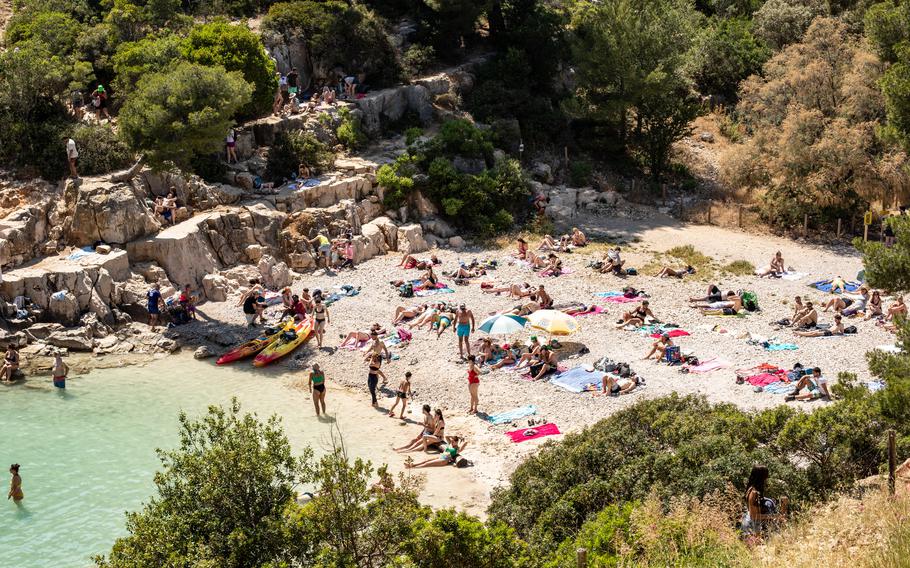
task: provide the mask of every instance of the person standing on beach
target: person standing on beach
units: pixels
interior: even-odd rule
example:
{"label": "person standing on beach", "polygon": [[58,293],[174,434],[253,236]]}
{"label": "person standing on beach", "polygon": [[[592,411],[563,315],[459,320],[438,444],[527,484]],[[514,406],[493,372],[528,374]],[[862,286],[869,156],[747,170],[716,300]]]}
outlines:
{"label": "person standing on beach", "polygon": [[394,417],[394,411],[400,401],[402,405],[399,417],[399,419],[404,420],[403,415],[407,406],[407,397],[412,394],[411,389],[411,382],[412,373],[409,371],[405,373],[404,379],[399,384],[398,390],[396,392],[395,401],[388,414],[389,417]]}
{"label": "person standing on beach", "polygon": [[464,352],[466,349],[468,357],[471,356],[471,352],[469,338],[475,327],[475,322],[473,312],[467,309],[465,304],[461,304],[456,313],[456,332],[458,339],[459,353],[462,360],[464,359]]}
{"label": "person standing on beach", "polygon": [[12,499],[17,506],[25,498],[21,487],[22,481],[19,474],[20,464],[12,464],[9,469],[11,476],[10,489],[8,493],[8,500]]}
{"label": "person standing on beach", "polygon": [[380,375],[382,377],[384,384],[387,380],[381,369],[382,360],[380,355],[373,354],[369,363],[368,380],[368,386],[371,396],[372,404],[374,407],[378,406],[378,402],[376,394]]}
{"label": "person standing on beach", "polygon": [[325,397],[326,390],[325,383],[325,374],[320,368],[318,364],[313,364],[311,373],[309,375],[308,385],[313,399],[317,418],[322,414],[326,414]]}
{"label": "person standing on beach", "polygon": [[160,309],[164,302],[160,290],[160,285],[156,282],[147,293],[147,309],[149,316],[149,324],[154,332],[160,320]]}
{"label": "person standing on beach", "polygon": [[470,397],[470,406],[468,414],[476,414],[478,411],[479,395],[479,383],[480,385],[479,375],[476,369],[475,359],[475,355],[469,355],[468,360],[468,385]]}
{"label": "person standing on beach", "polygon": [[391,355],[386,345],[379,337],[378,329],[373,328],[370,332],[371,345],[370,345],[364,358],[366,361],[374,355],[381,356],[385,356],[387,360],[391,360]]}
{"label": "person standing on beach", "polygon": [[323,345],[323,338],[327,323],[330,323],[330,318],[328,308],[324,305],[321,297],[316,298],[313,310],[314,326],[314,331],[317,341],[318,348],[321,349]]}
{"label": "person standing on beach", "polygon": [[63,361],[59,352],[55,354],[54,365],[52,371],[53,386],[65,390],[66,379],[69,369],[67,365]]}

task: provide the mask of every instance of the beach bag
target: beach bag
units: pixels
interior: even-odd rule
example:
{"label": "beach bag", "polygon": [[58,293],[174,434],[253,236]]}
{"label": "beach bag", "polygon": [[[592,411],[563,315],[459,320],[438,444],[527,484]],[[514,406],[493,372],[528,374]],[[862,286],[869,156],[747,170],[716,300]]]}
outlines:
{"label": "beach bag", "polygon": [[845,328],[844,331],[845,334],[856,334],[858,331],[856,325],[852,325]]}
{"label": "beach bag", "polygon": [[666,362],[672,365],[679,364],[682,362],[680,347],[675,345],[673,346],[667,346],[665,350],[664,356]]}
{"label": "beach bag", "polygon": [[402,342],[409,342],[412,338],[412,333],[404,328],[397,328],[397,334]]}
{"label": "beach bag", "polygon": [[399,292],[400,296],[406,298],[410,298],[414,296],[414,292],[413,283],[408,282],[399,287]]}
{"label": "beach bag", "polygon": [[630,268],[626,269],[626,274],[632,276],[633,276],[638,274],[636,269],[634,268]]}

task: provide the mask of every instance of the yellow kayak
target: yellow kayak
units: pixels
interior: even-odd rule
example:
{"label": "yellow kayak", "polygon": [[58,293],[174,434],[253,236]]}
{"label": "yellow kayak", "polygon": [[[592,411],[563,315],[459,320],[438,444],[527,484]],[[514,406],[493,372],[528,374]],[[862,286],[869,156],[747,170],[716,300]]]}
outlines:
{"label": "yellow kayak", "polygon": [[292,329],[281,334],[278,339],[263,350],[254,360],[253,365],[257,367],[263,367],[273,362],[290,353],[310,338],[312,333],[313,323],[312,318],[307,318]]}
{"label": "yellow kayak", "polygon": [[254,355],[258,353],[279,339],[282,333],[286,331],[293,330],[296,322],[292,319],[278,325],[277,328],[269,328],[265,330],[262,335],[237,347],[221,356],[216,363],[222,365]]}

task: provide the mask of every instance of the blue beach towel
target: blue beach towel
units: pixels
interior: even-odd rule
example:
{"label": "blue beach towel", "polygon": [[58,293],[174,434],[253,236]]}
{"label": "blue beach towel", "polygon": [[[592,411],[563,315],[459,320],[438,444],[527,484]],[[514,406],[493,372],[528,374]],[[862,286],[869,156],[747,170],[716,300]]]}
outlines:
{"label": "blue beach towel", "polygon": [[[818,281],[808,285],[823,292],[830,293],[841,293],[839,292],[832,292],[833,287],[832,283],[832,279]],[[854,292],[862,285],[858,282],[854,281],[845,282],[845,286],[844,288],[846,292]]]}
{"label": "blue beach towel", "polygon": [[798,348],[797,344],[783,343],[770,343],[765,346],[766,351],[784,351],[797,350]]}
{"label": "blue beach towel", "polygon": [[789,383],[782,381],[778,381],[767,385],[763,389],[763,391],[773,394],[788,394],[793,390],[793,386]]}
{"label": "blue beach towel", "polygon": [[533,405],[529,405],[527,406],[518,408],[494,415],[489,416],[487,420],[495,425],[508,423],[524,417],[536,414],[537,408]]}
{"label": "blue beach towel", "polygon": [[594,296],[602,298],[615,297],[624,296],[623,292],[612,291],[610,292],[603,292],[595,293]]}
{"label": "blue beach towel", "polygon": [[581,393],[586,391],[589,386],[594,385],[600,388],[602,379],[603,373],[597,371],[589,372],[583,367],[577,367],[559,374],[549,380],[550,383],[563,388],[574,393]]}
{"label": "blue beach towel", "polygon": [[67,260],[75,261],[81,258],[89,256],[95,253],[91,246],[86,246],[76,250],[70,254],[67,258]]}

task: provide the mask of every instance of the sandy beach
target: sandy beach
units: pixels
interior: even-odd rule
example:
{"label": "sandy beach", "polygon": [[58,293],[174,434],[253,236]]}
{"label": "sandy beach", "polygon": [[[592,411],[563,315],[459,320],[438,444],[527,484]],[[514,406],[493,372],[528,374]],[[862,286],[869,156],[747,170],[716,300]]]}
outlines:
{"label": "sandy beach", "polygon": [[[512,261],[511,249],[471,249],[460,252],[435,250],[442,262],[436,272],[455,292],[426,298],[401,298],[389,281],[419,277],[420,271],[399,269],[400,256],[377,257],[350,270],[301,276],[292,287],[295,293],[303,288],[330,290],[345,283],[360,288],[359,295],[342,299],[330,307],[331,322],[323,351],[312,341],[281,364],[300,371],[296,387],[306,389],[306,367],[317,361],[326,372],[329,384],[341,384],[361,394],[364,406],[371,404],[366,386],[367,367],[362,352],[337,349],[340,335],[379,323],[390,331],[394,308],[435,300],[468,304],[478,324],[490,314],[513,307],[517,302],[505,295],[482,294],[479,282],[544,284],[558,306],[573,301],[604,306],[606,313],[579,318],[582,327],[576,335],[562,339],[564,346],[558,353],[561,365],[569,368],[592,363],[604,356],[628,363],[646,382],[627,396],[612,397],[589,393],[575,394],[545,381],[533,382],[505,369],[481,374],[480,413],[494,414],[531,404],[538,408],[534,419],[555,423],[563,433],[577,431],[639,400],[673,393],[705,395],[712,402],[728,402],[752,410],[786,404],[782,395],[754,391],[750,384],[736,384],[734,370],[769,363],[790,369],[795,362],[822,368],[824,375],[834,380],[840,371],[856,373],[860,380],[870,379],[864,354],[878,345],[893,343],[894,336],[872,322],[856,318],[848,322],[859,327],[858,335],[827,338],[798,338],[788,329],[777,331],[769,324],[790,315],[794,295],[818,302],[830,296],[807,286],[811,282],[839,275],[851,280],[861,268],[861,256],[845,246],[816,246],[764,235],[754,235],[707,226],[687,226],[659,216],[646,222],[617,219],[597,219],[597,229],[580,222],[589,235],[607,234],[624,239],[623,252],[627,267],[642,267],[668,248],[688,244],[722,264],[743,259],[760,268],[780,249],[788,266],[804,274],[799,280],[761,279],[754,276],[725,277],[718,283],[723,290],[749,289],[757,293],[761,311],[744,317],[707,317],[688,306],[688,297],[704,295],[708,282],[696,275],[682,280],[641,275],[624,278],[594,273],[586,264],[602,254],[603,246],[595,246],[560,255],[571,273],[545,279]],[[474,466],[457,472],[492,488],[504,482],[521,459],[555,436],[513,444],[504,432],[527,426],[527,418],[497,427],[468,413],[467,365],[459,360],[456,334],[415,331],[412,341],[392,348],[395,359],[382,365],[390,384],[381,392],[380,407],[386,409],[394,402],[393,390],[406,371],[412,371],[414,396],[407,415],[419,421],[422,403],[445,410],[448,434],[467,435],[470,445],[465,453]],[[595,293],[619,290],[630,285],[649,294],[652,309],[661,322],[672,322],[692,335],[675,340],[685,350],[691,350],[703,361],[716,357],[730,363],[730,367],[699,375],[679,373],[679,368],[643,359],[653,340],[636,332],[615,329],[616,319],[634,304],[608,304],[595,297]],[[205,321],[174,329],[187,339],[209,336],[229,323],[236,334],[243,329],[243,316],[236,300],[199,306]],[[459,286],[441,274],[475,258],[499,261],[499,268],[467,285]],[[375,418],[379,446],[392,447],[417,434],[418,426],[400,427],[400,436],[386,426],[400,422],[377,411]],[[745,332],[799,345],[795,351],[770,352],[739,337]],[[794,407],[809,410],[825,402],[790,402]],[[526,331],[509,339],[527,341],[532,332]],[[820,322],[830,322],[832,314],[820,313]],[[477,509],[476,494],[465,504]],[[484,334],[477,332],[471,339],[477,342]],[[429,483],[438,472],[428,470]],[[577,354],[582,345],[591,352]],[[268,312],[277,319],[278,307]]]}

